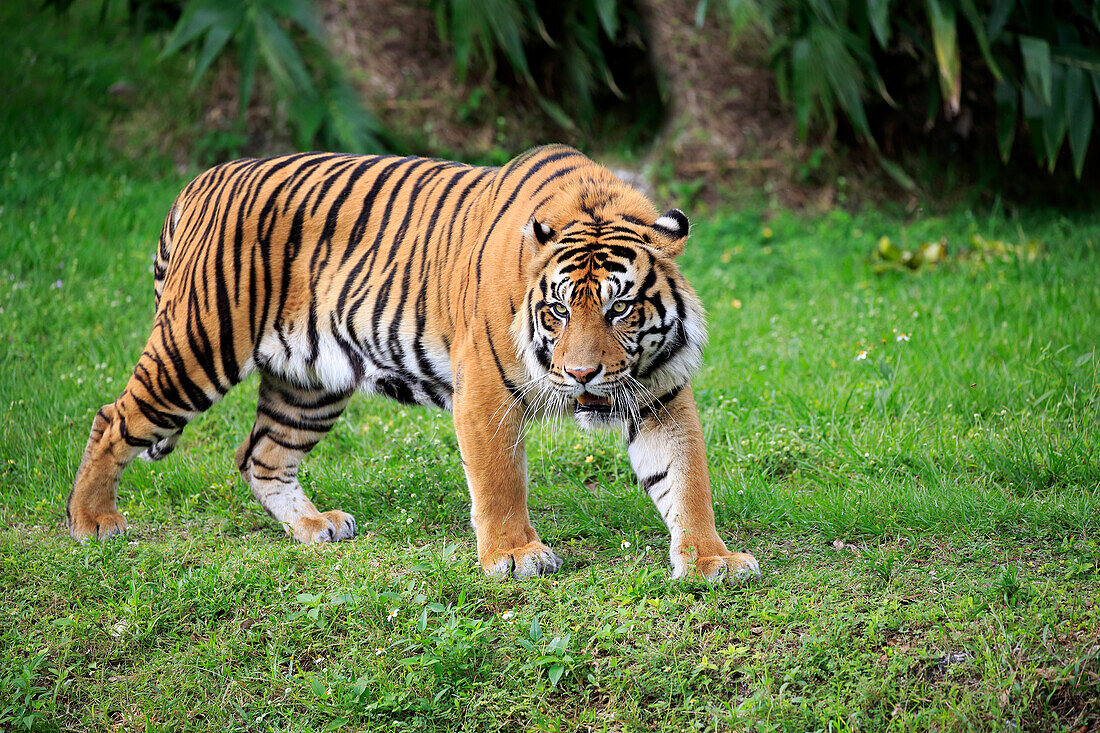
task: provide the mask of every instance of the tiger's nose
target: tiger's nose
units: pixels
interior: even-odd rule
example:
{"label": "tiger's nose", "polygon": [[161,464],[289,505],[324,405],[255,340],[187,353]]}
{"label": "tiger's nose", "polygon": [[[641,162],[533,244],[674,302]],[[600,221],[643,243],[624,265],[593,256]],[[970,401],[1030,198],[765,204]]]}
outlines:
{"label": "tiger's nose", "polygon": [[585,384],[592,380],[600,371],[601,367],[575,367],[571,368],[567,367],[563,369],[567,374],[575,379],[579,384]]}

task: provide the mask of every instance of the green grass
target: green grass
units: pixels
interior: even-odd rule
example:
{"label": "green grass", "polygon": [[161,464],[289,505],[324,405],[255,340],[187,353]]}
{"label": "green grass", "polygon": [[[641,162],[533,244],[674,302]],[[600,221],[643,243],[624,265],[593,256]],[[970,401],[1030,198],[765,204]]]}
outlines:
{"label": "green grass", "polygon": [[[8,8],[0,18],[28,41],[0,48],[5,104],[0,107],[0,472],[0,729],[79,730],[392,730],[1094,730],[1100,723],[1100,374],[1100,218],[1036,211],[903,217],[879,211],[812,216],[754,211],[699,216],[682,263],[710,310],[711,341],[697,385],[722,535],[761,560],[764,577],[752,586],[718,587],[668,581],[666,532],[632,477],[618,438],[539,428],[530,441],[532,514],[541,534],[568,562],[560,574],[523,583],[490,581],[476,567],[463,475],[449,415],[359,397],[303,467],[303,483],[320,506],[353,512],[361,529],[354,541],[319,547],[294,546],[249,497],[233,466],[233,451],[250,429],[256,385],[248,382],[188,428],[177,452],[159,464],[136,463],[125,475],[119,503],[134,528],[124,539],[78,547],[66,536],[62,509],[95,409],[116,397],[149,332],[152,304],[151,256],[166,207],[187,178],[161,157],[135,155],[112,136],[125,112],[102,111],[101,91],[121,77],[183,109],[182,91],[156,77],[155,49]],[[946,237],[953,254],[937,269],[877,274],[869,257],[880,235],[909,246]],[[1025,256],[991,256],[969,245],[974,235],[1020,247]]]}

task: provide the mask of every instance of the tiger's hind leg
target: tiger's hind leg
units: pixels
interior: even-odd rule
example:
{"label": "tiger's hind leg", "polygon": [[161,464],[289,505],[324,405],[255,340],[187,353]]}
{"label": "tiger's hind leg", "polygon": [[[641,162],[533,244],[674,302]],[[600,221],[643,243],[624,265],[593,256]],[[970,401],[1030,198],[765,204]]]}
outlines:
{"label": "tiger's hind leg", "polygon": [[70,535],[81,543],[90,538],[105,539],[127,530],[127,522],[117,508],[117,494],[120,476],[132,460],[144,451],[157,458],[171,450],[186,424],[220,398],[228,386],[214,383],[205,370],[177,355],[158,332],[163,326],[157,325],[124,391],[115,402],[104,406],[97,412],[80,466],[67,502],[66,515]]}
{"label": "tiger's hind leg", "polygon": [[248,440],[237,450],[236,461],[242,476],[250,486],[253,494],[270,516],[280,523],[298,542],[311,543],[348,539],[355,535],[356,525],[353,515],[337,510],[320,512],[305,494],[297,479],[298,467],[302,459],[333,426],[350,399],[352,391],[330,392],[320,388],[301,388],[264,371],[260,386],[256,421]]}

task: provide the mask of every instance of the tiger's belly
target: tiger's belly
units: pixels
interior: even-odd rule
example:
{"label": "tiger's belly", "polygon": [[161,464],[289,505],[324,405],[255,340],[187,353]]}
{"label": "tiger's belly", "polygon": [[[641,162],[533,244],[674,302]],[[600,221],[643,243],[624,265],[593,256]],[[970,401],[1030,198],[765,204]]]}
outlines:
{"label": "tiger's belly", "polygon": [[367,331],[343,326],[335,319],[330,318],[327,328],[316,324],[311,328],[307,317],[288,327],[272,327],[260,340],[255,352],[255,366],[304,386],[313,386],[331,392],[345,392],[354,390],[383,395],[404,403],[452,409],[453,380],[449,353],[441,338],[432,336],[427,329]]}

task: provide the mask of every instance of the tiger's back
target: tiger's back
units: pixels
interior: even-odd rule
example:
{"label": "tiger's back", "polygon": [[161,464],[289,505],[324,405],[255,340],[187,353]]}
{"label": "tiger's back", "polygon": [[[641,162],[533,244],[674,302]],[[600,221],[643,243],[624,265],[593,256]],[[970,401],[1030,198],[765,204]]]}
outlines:
{"label": "tiger's back", "polygon": [[175,324],[184,310],[188,322],[207,333],[192,345],[195,357],[207,364],[216,397],[258,367],[302,385],[319,385],[334,391],[356,388],[384,394],[404,402],[450,407],[452,383],[448,354],[454,319],[447,297],[471,222],[464,212],[482,201],[496,170],[422,158],[307,154],[270,159],[237,161],[214,168],[194,180],[177,199],[162,234],[156,271],[157,320]]}

